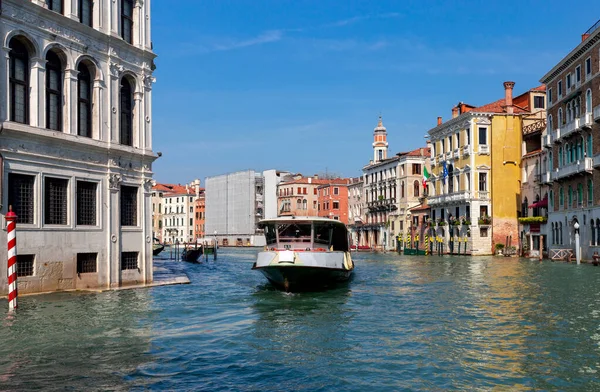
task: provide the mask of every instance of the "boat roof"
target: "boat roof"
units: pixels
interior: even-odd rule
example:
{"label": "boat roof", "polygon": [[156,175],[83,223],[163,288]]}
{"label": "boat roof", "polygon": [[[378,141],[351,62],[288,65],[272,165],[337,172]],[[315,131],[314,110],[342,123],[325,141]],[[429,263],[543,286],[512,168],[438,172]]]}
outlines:
{"label": "boat roof", "polygon": [[324,217],[308,216],[293,216],[289,217],[280,217],[276,218],[266,219],[259,221],[259,225],[271,223],[301,223],[322,222],[335,224],[341,226],[346,227],[346,225],[341,221]]}

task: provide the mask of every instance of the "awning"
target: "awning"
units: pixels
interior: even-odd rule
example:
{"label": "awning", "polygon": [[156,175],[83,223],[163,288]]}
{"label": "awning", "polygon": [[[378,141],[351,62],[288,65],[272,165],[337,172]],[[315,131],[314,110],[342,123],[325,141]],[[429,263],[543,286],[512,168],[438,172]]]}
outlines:
{"label": "awning", "polygon": [[537,202],[530,205],[529,204],[529,208],[547,208],[548,206],[548,199],[544,199],[542,200]]}

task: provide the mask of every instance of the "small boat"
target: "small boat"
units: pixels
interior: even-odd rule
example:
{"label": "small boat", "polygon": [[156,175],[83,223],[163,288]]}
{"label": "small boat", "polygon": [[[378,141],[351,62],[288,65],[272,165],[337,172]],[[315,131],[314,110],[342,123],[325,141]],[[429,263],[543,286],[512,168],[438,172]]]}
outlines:
{"label": "small boat", "polygon": [[153,256],[155,256],[162,252],[164,249],[164,244],[161,244],[159,239],[155,238],[153,238]]}
{"label": "small boat", "polygon": [[181,257],[182,261],[193,262],[197,262],[199,257],[202,256],[203,252],[202,246],[198,246],[194,247],[184,248],[182,252]]}
{"label": "small boat", "polygon": [[333,219],[318,217],[284,217],[259,221],[259,228],[265,229],[266,245],[264,251],[258,252],[257,259],[252,268],[259,271],[275,286],[286,291],[299,291],[332,287],[341,282],[348,281],[354,271],[354,266],[350,252],[348,231],[344,223]]}

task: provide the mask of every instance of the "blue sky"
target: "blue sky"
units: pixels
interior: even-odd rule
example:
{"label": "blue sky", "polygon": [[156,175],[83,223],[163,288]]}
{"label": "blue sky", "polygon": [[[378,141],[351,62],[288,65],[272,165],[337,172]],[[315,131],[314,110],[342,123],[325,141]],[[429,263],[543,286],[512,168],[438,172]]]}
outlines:
{"label": "blue sky", "polygon": [[158,0],[152,2],[152,29],[154,49],[158,56],[153,98],[153,149],[164,154],[154,164],[156,181],[181,183],[238,170],[275,168],[309,175],[326,172],[357,177],[372,156],[372,134],[380,113],[387,128],[391,154],[424,146],[424,136],[441,115],[445,122],[451,115],[451,107],[460,101],[479,106],[503,97],[503,81],[514,80],[516,95],[538,84],[541,77],[580,42],[581,35],[600,18],[600,2],[588,2],[569,11],[563,1],[536,1],[493,1],[445,2],[420,1],[288,0]]}

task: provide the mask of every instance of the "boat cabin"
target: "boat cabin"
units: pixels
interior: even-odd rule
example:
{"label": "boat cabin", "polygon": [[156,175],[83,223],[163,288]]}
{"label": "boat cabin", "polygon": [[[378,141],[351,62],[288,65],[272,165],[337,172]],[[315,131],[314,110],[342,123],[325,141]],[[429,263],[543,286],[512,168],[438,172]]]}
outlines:
{"label": "boat cabin", "polygon": [[318,251],[349,251],[349,241],[347,228],[343,223],[335,220],[324,218],[314,218],[298,217],[296,218],[281,218],[265,220],[259,222],[259,228],[263,228],[265,236],[268,250]]}

